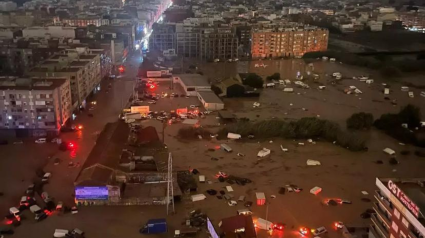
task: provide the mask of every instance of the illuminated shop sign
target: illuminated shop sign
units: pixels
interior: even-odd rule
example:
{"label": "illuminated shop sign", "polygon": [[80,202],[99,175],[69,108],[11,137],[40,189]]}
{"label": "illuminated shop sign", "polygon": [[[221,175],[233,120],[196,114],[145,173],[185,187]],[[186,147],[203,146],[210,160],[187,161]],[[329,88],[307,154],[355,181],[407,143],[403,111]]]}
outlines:
{"label": "illuminated shop sign", "polygon": [[403,203],[405,207],[407,207],[410,212],[412,212],[417,218],[419,215],[419,207],[412,201],[411,201],[409,197],[401,191],[401,190],[393,181],[389,180],[387,185],[390,191]]}

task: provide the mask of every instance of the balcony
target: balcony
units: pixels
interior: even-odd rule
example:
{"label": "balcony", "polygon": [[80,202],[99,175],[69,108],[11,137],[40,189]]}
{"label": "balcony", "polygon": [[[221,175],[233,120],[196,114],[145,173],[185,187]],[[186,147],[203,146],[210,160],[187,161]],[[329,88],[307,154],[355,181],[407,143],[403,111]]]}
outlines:
{"label": "balcony", "polygon": [[386,210],[391,211],[393,210],[393,206],[391,202],[385,197],[381,195],[380,191],[376,190],[374,196],[377,201],[383,205],[386,209]]}
{"label": "balcony", "polygon": [[389,234],[388,228],[384,227],[384,226],[383,222],[379,219],[377,214],[372,214],[371,217],[372,224],[374,225],[379,234],[381,234],[380,238],[381,237],[385,238],[389,238],[390,235]]}
{"label": "balcony", "polygon": [[382,221],[384,221],[387,225],[389,228],[391,225],[391,216],[387,214],[390,214],[390,212],[385,210],[380,207],[379,203],[375,202],[377,203],[374,203],[374,207],[373,208],[376,212],[379,217],[380,217]]}
{"label": "balcony", "polygon": [[383,236],[382,235],[373,224],[371,224],[369,232],[371,232],[375,238],[386,238]]}

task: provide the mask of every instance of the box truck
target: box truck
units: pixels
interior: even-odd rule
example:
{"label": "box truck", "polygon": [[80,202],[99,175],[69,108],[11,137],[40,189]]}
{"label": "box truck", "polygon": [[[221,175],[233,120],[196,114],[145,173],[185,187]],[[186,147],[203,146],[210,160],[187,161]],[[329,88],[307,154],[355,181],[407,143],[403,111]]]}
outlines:
{"label": "box truck", "polygon": [[259,217],[255,224],[256,227],[260,229],[267,230],[272,230],[273,224],[273,223],[264,219],[260,218]]}

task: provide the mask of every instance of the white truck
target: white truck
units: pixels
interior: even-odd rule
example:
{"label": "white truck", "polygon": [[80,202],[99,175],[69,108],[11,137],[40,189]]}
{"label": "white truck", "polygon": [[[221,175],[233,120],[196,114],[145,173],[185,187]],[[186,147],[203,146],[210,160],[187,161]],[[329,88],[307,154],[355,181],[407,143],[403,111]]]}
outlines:
{"label": "white truck", "polygon": [[131,123],[127,121],[130,121],[134,122],[134,120],[138,120],[142,119],[142,114],[138,113],[126,113],[124,116],[124,118],[126,122],[127,123]]}
{"label": "white truck", "polygon": [[267,230],[272,230],[273,228],[273,223],[264,219],[260,218],[259,217],[255,224],[256,227],[260,229]]}

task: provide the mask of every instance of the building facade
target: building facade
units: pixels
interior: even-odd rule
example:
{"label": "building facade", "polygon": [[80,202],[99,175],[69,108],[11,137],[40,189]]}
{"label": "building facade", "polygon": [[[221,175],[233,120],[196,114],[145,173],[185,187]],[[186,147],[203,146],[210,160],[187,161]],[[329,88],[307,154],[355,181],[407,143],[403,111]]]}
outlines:
{"label": "building facade", "polygon": [[180,23],[173,23],[169,24],[162,24],[154,25],[154,29],[149,43],[150,49],[162,51],[174,49],[177,55],[190,58],[198,58],[204,60],[212,60],[217,59],[222,60],[238,58],[239,53],[238,52],[238,37],[234,28],[214,26],[208,26],[204,27]]}
{"label": "building facade", "polygon": [[29,73],[30,75],[40,77],[64,77],[70,80],[73,110],[79,106],[86,107],[86,102],[85,100],[90,93],[95,92],[102,79],[100,54],[89,54],[85,51],[77,49],[66,54],[57,54],[42,63],[38,66],[32,69]]}
{"label": "building facade", "polygon": [[230,28],[221,28],[205,28],[201,30],[200,51],[199,58],[205,60],[218,60],[234,59],[238,58],[238,38],[234,29]]}
{"label": "building facade", "polygon": [[407,27],[412,28],[424,29],[425,27],[425,13],[421,12],[422,13],[407,12],[405,13],[400,13],[399,16],[399,20],[402,21],[402,24]]}
{"label": "building facade", "polygon": [[425,237],[425,223],[423,210],[425,210],[424,202],[425,192],[425,179],[408,179],[404,180],[389,178],[376,178],[376,185],[378,189],[375,193],[374,209],[376,213],[372,214],[371,219],[370,237],[381,238],[421,238]]}
{"label": "building facade", "polygon": [[252,43],[251,50],[252,58],[264,58],[287,57],[302,57],[306,52],[322,51],[326,51],[328,45],[329,33],[327,29],[325,29],[314,27],[306,26],[301,28],[295,27],[287,28],[254,30],[252,34]]}
{"label": "building facade", "polygon": [[69,79],[63,78],[26,78],[2,77],[0,80],[0,96],[2,99],[0,102],[0,130],[15,130],[15,135],[19,137],[35,136],[56,135],[59,131],[61,127],[72,116],[71,103],[71,92]]}

